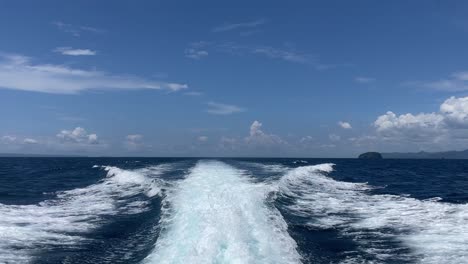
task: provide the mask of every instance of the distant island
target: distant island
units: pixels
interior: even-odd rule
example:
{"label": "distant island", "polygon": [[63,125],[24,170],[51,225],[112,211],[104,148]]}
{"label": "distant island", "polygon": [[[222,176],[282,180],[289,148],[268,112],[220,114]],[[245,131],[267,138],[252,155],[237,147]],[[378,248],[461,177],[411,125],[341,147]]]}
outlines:
{"label": "distant island", "polygon": [[381,159],[383,158],[381,154],[377,152],[367,152],[362,154],[357,158],[362,159]]}
{"label": "distant island", "polygon": [[468,159],[468,148],[467,150],[459,151],[432,152],[424,152],[426,151],[404,153],[398,152],[385,153],[373,152],[367,152],[362,154],[357,158],[364,159],[382,159],[380,158],[389,159]]}

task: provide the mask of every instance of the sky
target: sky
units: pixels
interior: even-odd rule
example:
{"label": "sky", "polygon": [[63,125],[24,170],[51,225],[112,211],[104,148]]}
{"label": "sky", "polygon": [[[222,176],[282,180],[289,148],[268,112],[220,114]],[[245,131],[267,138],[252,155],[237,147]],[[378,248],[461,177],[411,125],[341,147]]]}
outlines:
{"label": "sky", "polygon": [[468,149],[468,2],[464,1],[191,1],[17,1],[0,1],[0,153],[55,154],[98,156],[149,156],[354,157],[365,151],[402,152],[458,150]]}

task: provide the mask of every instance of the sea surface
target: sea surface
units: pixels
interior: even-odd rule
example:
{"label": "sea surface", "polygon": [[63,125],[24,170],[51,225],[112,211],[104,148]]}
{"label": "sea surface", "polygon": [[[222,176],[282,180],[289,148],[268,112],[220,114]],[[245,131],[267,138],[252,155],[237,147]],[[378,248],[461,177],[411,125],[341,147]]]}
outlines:
{"label": "sea surface", "polygon": [[369,160],[347,159],[219,159],[169,158],[0,158],[0,263],[257,263],[468,263],[468,160]]}

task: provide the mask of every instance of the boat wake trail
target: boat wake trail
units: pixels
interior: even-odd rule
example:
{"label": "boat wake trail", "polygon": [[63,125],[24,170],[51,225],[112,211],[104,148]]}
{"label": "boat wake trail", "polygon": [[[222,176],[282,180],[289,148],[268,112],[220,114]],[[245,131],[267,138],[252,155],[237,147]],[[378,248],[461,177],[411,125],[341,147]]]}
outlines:
{"label": "boat wake trail", "polygon": [[0,204],[0,263],[22,263],[31,262],[43,252],[58,247],[73,247],[82,242],[88,240],[86,235],[93,230],[106,222],[105,217],[120,214],[136,214],[146,211],[149,198],[158,195],[160,188],[156,178],[151,178],[146,175],[157,175],[167,168],[163,166],[157,166],[146,169],[133,171],[123,170],[116,167],[103,167],[107,172],[107,176],[97,183],[86,187],[56,193],[56,198],[31,205],[12,205]]}
{"label": "boat wake trail", "polygon": [[224,163],[216,161],[200,161],[191,170],[187,177],[176,185],[173,190],[168,192],[164,200],[163,213],[160,223],[162,230],[153,252],[142,262],[147,263],[300,263],[301,258],[296,249],[296,242],[288,235],[286,223],[277,209],[267,204],[272,190],[270,185],[252,182],[245,173]]}
{"label": "boat wake trail", "polygon": [[282,198],[289,201],[282,209],[295,216],[303,219],[310,228],[319,230],[328,229],[338,230],[344,238],[352,238],[359,246],[359,253],[349,253],[345,263],[360,263],[364,262],[381,263],[393,262],[400,263],[414,262],[421,263],[466,263],[468,259],[468,204],[452,204],[440,202],[436,199],[422,200],[394,195],[371,195],[370,190],[374,188],[364,183],[355,183],[336,181],[326,175],[333,170],[333,164],[323,164],[319,165],[298,167],[287,172],[279,181],[279,191]]}

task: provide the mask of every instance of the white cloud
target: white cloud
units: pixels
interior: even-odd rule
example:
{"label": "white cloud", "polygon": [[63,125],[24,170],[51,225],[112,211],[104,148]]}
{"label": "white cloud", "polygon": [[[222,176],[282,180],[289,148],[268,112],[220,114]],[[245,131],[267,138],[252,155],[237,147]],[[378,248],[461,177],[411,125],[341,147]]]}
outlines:
{"label": "white cloud", "polygon": [[193,59],[200,59],[209,55],[208,51],[206,50],[211,44],[210,42],[200,41],[198,42],[194,42],[190,43],[188,48],[185,49],[184,54],[185,52],[185,57]]}
{"label": "white cloud", "polygon": [[198,50],[194,48],[189,48],[185,50],[185,55],[187,58],[196,59],[200,59],[204,57],[208,56],[208,51],[204,50]]}
{"label": "white cloud", "polygon": [[205,111],[208,112],[208,113],[218,115],[227,115],[235,113],[243,112],[246,110],[245,109],[238,106],[225,104],[213,102],[206,103],[210,108]]}
{"label": "white cloud", "polygon": [[373,124],[379,136],[386,140],[402,141],[426,143],[431,143],[452,144],[458,140],[464,139],[468,138],[468,97],[450,97],[441,104],[438,112],[413,114],[409,113],[400,115],[399,116],[390,111],[383,115],[379,116]]}
{"label": "white cloud", "polygon": [[31,138],[25,138],[23,141],[23,143],[28,144],[37,144],[40,143],[36,140]]}
{"label": "white cloud", "polygon": [[245,138],[246,143],[250,145],[271,146],[275,146],[279,145],[286,144],[286,142],[282,140],[279,136],[272,134],[265,133],[262,129],[262,125],[263,124],[256,120],[251,124],[249,132],[249,136]]}
{"label": "white cloud", "polygon": [[238,29],[253,28],[257,27],[266,23],[266,20],[264,19],[257,19],[259,20],[255,20],[241,23],[227,23],[221,26],[215,27],[212,31],[216,33],[229,31]]}
{"label": "white cloud", "polygon": [[238,149],[239,146],[238,141],[236,138],[222,136],[219,143],[219,146],[221,150],[234,150]]}
{"label": "white cloud", "polygon": [[17,137],[16,136],[6,135],[1,137],[2,141],[2,142],[9,143],[15,142],[17,139]]}
{"label": "white cloud", "polygon": [[352,127],[350,123],[349,122],[339,121],[338,124],[341,128],[346,129],[351,129]]}
{"label": "white cloud", "polygon": [[75,37],[80,37],[83,32],[97,33],[101,33],[105,31],[104,30],[93,27],[87,26],[74,25],[65,23],[61,21],[56,21],[51,23],[58,28],[60,30],[64,32],[72,35]]}
{"label": "white cloud", "polygon": [[206,136],[200,136],[196,139],[200,142],[204,142],[208,141],[208,137]]}
{"label": "white cloud", "polygon": [[139,141],[141,141],[143,138],[143,136],[139,134],[130,134],[132,135],[127,135],[126,138],[126,140],[134,142]]}
{"label": "white cloud", "polygon": [[431,138],[435,140],[441,135],[443,134],[445,127],[444,122],[444,118],[442,115],[434,113],[422,113],[415,115],[409,113],[398,116],[390,111],[385,114],[378,117],[374,123],[377,133],[387,139],[409,139],[413,141],[425,141]]}
{"label": "white cloud", "polygon": [[336,141],[340,141],[341,139],[342,138],[338,135],[334,134],[330,134],[329,137],[330,140],[336,142]]}
{"label": "white cloud", "polygon": [[48,93],[65,94],[75,94],[82,91],[93,89],[165,89],[175,91],[188,88],[187,84],[159,82],[132,76],[110,74],[102,71],[77,69],[62,65],[46,64],[33,64],[30,58],[19,55],[0,54],[0,87],[4,88]]}
{"label": "white cloud", "polygon": [[378,138],[376,136],[370,135],[363,135],[361,136],[348,138],[348,140],[354,144],[354,145],[359,147],[360,146],[370,145],[374,143],[375,143]]}
{"label": "white cloud", "polygon": [[375,78],[365,77],[361,76],[359,77],[355,77],[355,82],[361,83],[363,84],[370,83],[375,81]]}
{"label": "white cloud", "polygon": [[88,144],[92,145],[97,144],[99,143],[97,134],[89,134],[85,129],[80,127],[76,127],[75,129],[71,130],[63,130],[59,132],[56,136],[58,139],[65,143],[80,144]]}
{"label": "white cloud", "polygon": [[130,134],[125,137],[124,146],[129,150],[133,151],[141,149],[144,145],[143,144],[143,135],[139,134]]}
{"label": "white cloud", "polygon": [[231,55],[243,56],[252,55],[272,59],[280,60],[288,62],[298,63],[312,66],[313,67],[318,70],[322,70],[344,66],[349,66],[349,64],[325,64],[321,63],[317,55],[314,55],[300,52],[288,46],[280,48],[270,46],[248,45],[241,45],[231,42],[211,42],[202,41],[190,43],[188,48],[184,51],[186,56],[193,59],[199,59],[208,55],[208,49],[211,49],[216,52],[221,53],[225,53]]}
{"label": "white cloud", "polygon": [[315,142],[315,141],[314,137],[310,136],[304,136],[306,137],[303,137],[300,139],[300,143],[306,143]]}
{"label": "white cloud", "polygon": [[61,53],[62,55],[77,56],[92,56],[97,54],[97,52],[93,50],[87,49],[74,49],[70,47],[59,47],[55,49],[54,48],[54,52]]}
{"label": "white cloud", "polygon": [[451,74],[448,78],[442,79],[436,81],[428,82],[417,82],[409,83],[413,85],[418,85],[429,88],[438,90],[453,91],[461,91],[468,90],[468,71],[459,71],[461,72],[456,72]]}
{"label": "white cloud", "polygon": [[257,47],[252,49],[251,52],[255,54],[259,54],[274,59],[279,59],[291,62],[304,63],[310,62],[312,60],[311,56],[304,54],[297,53],[297,52],[279,49],[274,48],[272,47],[264,46],[262,47]]}
{"label": "white cloud", "polygon": [[187,92],[183,93],[183,95],[192,96],[200,96],[204,94],[202,92],[190,91],[192,92]]}
{"label": "white cloud", "polygon": [[39,141],[35,139],[31,138],[23,138],[22,140],[17,137],[18,136],[7,135],[1,137],[1,143],[8,144],[8,145],[23,144],[31,144],[31,145],[35,144],[39,144]]}
{"label": "white cloud", "polygon": [[450,125],[457,127],[468,127],[468,97],[460,98],[451,97],[445,101],[440,107],[440,111],[444,116],[446,122]]}

